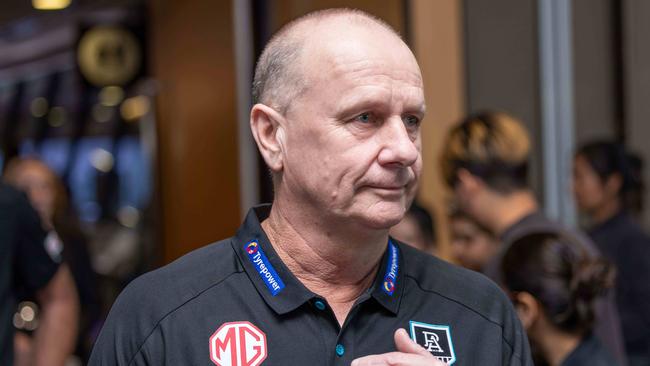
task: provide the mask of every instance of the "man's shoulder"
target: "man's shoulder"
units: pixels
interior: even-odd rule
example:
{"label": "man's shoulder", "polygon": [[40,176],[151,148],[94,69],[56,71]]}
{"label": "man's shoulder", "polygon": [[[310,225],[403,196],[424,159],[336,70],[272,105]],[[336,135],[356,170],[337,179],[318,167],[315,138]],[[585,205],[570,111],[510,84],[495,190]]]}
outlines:
{"label": "man's shoulder", "polygon": [[94,347],[91,364],[128,364],[139,351],[148,338],[167,317],[194,301],[200,301],[201,295],[225,282],[234,275],[242,271],[231,244],[232,237],[193,251],[167,265],[136,278],[124,289],[112,307],[106,322]]}
{"label": "man's shoulder", "polygon": [[151,305],[151,300],[165,308],[175,308],[197,296],[206,290],[217,285],[233,274],[242,271],[231,244],[232,239],[228,238],[202,247],[187,254],[169,264],[147,273],[135,279],[128,285],[120,296],[123,301],[145,301]]}
{"label": "man's shoulder", "polygon": [[479,315],[489,321],[502,326],[506,318],[510,317],[511,306],[508,299],[498,285],[484,275],[452,264],[433,256],[428,255],[403,244],[402,249],[406,266],[405,275],[410,279],[416,282],[418,287],[423,291],[434,295],[443,297]]}
{"label": "man's shoulder", "polygon": [[110,319],[119,327],[119,323],[130,324],[142,331],[150,331],[168,315],[189,303],[196,300],[206,291],[224,282],[234,274],[242,271],[241,267],[231,246],[229,238],[203,247],[195,250],[167,265],[142,275],[134,280],[122,291],[111,310]]}

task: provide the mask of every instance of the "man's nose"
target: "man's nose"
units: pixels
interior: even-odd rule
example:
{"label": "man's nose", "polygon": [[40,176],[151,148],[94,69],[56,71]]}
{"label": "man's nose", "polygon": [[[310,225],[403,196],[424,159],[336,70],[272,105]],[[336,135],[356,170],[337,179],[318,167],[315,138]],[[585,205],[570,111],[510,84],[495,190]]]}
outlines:
{"label": "man's nose", "polygon": [[383,147],[379,154],[379,163],[383,165],[395,165],[407,167],[413,165],[418,159],[420,152],[416,144],[419,140],[419,131],[409,133],[409,132],[404,122],[399,116],[386,121],[382,127],[381,138]]}

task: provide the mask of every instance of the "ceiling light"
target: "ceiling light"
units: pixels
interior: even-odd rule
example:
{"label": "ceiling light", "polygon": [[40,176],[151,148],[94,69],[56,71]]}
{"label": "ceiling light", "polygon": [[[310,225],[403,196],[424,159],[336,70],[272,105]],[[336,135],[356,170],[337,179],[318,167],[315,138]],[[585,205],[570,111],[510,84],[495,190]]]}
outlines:
{"label": "ceiling light", "polygon": [[65,8],[69,6],[72,0],[32,0],[32,5],[35,9],[40,10],[60,10]]}

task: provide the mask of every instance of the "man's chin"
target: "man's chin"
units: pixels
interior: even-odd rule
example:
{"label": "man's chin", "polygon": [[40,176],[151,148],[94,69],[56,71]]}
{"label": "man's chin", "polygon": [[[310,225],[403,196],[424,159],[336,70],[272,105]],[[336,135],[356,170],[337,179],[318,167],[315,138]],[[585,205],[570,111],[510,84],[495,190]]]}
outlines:
{"label": "man's chin", "polygon": [[366,226],[372,229],[383,230],[387,230],[399,223],[403,218],[405,214],[405,209],[402,207],[386,207],[384,208],[376,209],[369,212],[365,214],[363,218],[365,222]]}

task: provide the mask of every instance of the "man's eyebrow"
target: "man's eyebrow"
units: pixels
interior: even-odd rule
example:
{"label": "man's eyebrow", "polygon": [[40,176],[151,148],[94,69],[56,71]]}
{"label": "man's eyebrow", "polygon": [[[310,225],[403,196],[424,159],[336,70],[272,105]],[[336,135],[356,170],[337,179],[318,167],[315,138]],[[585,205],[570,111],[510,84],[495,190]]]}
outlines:
{"label": "man's eyebrow", "polygon": [[374,92],[358,96],[354,96],[347,100],[341,105],[336,108],[335,115],[345,115],[357,111],[361,111],[365,109],[388,109],[386,100],[390,97],[390,93]]}
{"label": "man's eyebrow", "polygon": [[415,103],[412,105],[406,104],[405,110],[422,115],[423,117],[426,113],[426,105],[423,101],[422,103]]}

